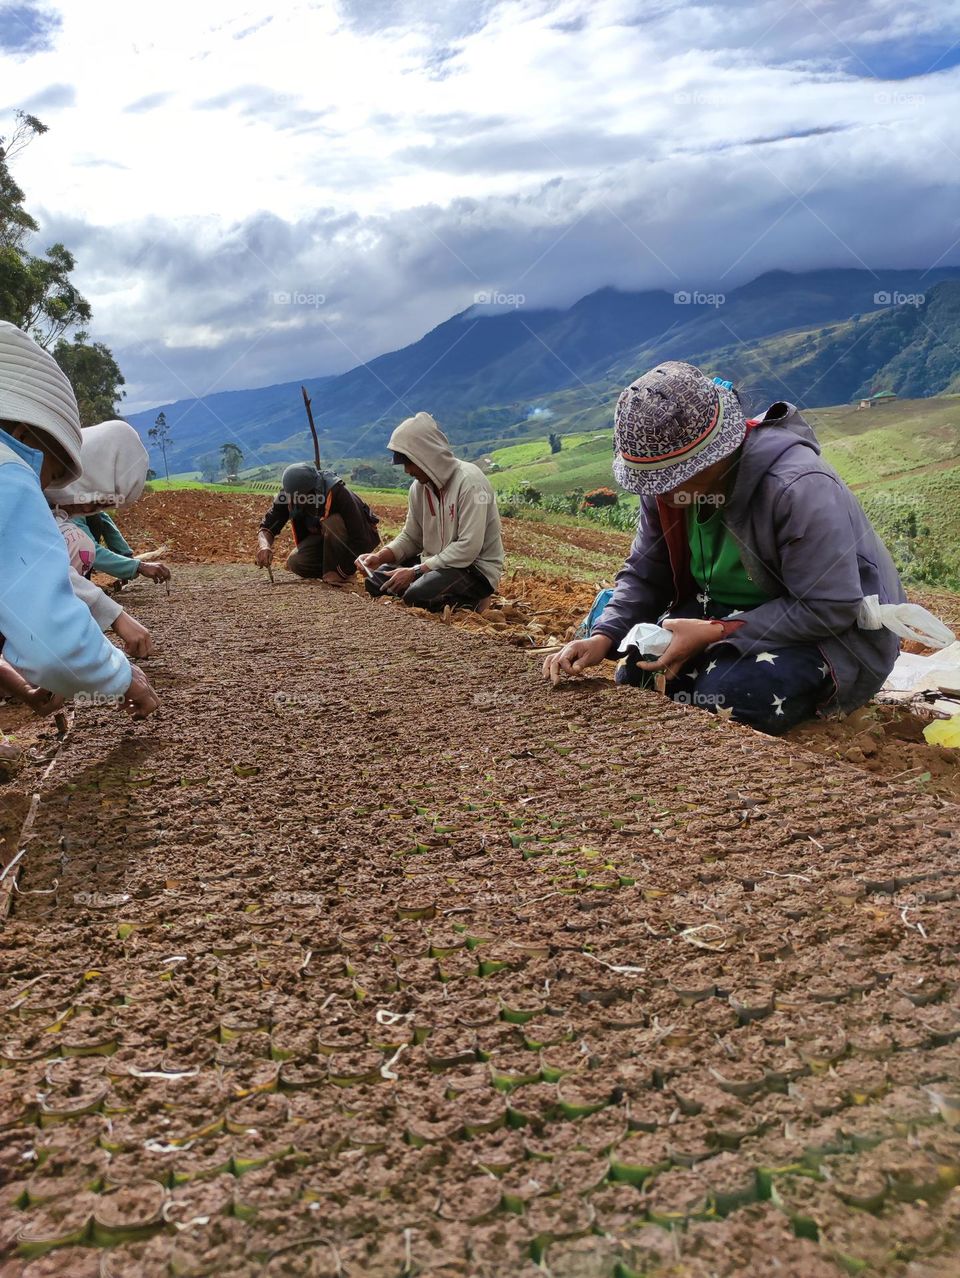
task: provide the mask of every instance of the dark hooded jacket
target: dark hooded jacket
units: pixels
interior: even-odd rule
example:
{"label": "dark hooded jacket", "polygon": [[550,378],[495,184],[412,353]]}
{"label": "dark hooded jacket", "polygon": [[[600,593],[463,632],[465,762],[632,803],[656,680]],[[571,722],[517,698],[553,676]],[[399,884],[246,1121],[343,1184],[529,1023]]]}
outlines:
{"label": "dark hooded jacket", "polygon": [[[848,713],[875,696],[895,663],[899,641],[888,629],[858,629],[857,618],[864,596],[877,595],[881,604],[904,601],[904,592],[891,557],[851,491],[822,457],[814,432],[793,404],[777,403],[755,422],[742,444],[733,488],[724,507],[726,525],[737,541],[746,572],[770,598],[742,615],[742,623],[725,641],[746,655],[781,646],[816,643],[830,669],[834,686],[822,708]],[[656,498],[642,498],[639,531],[625,565],[617,577],[614,595],[592,630],[619,643],[633,624],[653,620],[695,593],[686,528],[686,510]]]}
{"label": "dark hooded jacket", "polygon": [[357,555],[371,551],[379,544],[378,519],[370,509],[337,475],[305,464],[289,468],[285,475],[294,470],[303,472],[296,485],[290,484],[290,491],[281,491],[259,526],[276,536],[289,520],[295,544],[299,545],[307,537],[322,534],[324,520],[331,515],[342,516],[346,529],[346,541]]}

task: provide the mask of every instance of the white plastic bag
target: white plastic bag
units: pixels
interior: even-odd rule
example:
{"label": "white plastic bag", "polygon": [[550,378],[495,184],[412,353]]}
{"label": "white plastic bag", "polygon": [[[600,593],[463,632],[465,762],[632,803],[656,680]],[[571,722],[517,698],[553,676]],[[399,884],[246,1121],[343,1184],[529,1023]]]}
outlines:
{"label": "white plastic bag", "polygon": [[857,621],[858,628],[872,630],[884,627],[901,637],[916,642],[933,649],[942,649],[956,640],[953,632],[941,621],[920,605],[905,603],[880,605],[878,595],[871,595],[862,600]]}
{"label": "white plastic bag", "polygon": [[658,657],[664,653],[669,646],[674,636],[670,631],[655,623],[638,623],[632,627],[622,641],[619,651],[619,655],[624,655],[630,647],[635,647],[642,656]]}

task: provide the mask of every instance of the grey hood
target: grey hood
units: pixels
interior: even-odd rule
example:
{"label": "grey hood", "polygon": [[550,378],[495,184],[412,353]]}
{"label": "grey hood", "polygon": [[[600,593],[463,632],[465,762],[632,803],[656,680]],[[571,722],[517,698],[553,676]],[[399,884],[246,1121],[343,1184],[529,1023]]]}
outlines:
{"label": "grey hood", "polygon": [[457,470],[458,462],[451,449],[447,438],[431,415],[422,411],[406,419],[394,430],[388,443],[390,451],[402,453],[426,473],[439,491],[445,487]]}

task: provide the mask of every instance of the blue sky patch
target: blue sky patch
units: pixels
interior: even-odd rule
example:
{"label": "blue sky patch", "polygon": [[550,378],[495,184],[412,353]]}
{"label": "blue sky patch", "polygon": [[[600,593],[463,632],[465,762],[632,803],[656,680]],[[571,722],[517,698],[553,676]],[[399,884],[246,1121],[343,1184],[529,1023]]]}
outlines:
{"label": "blue sky patch", "polygon": [[0,6],[0,51],[15,54],[32,54],[51,48],[56,34],[62,25],[60,14],[32,3],[26,2]]}

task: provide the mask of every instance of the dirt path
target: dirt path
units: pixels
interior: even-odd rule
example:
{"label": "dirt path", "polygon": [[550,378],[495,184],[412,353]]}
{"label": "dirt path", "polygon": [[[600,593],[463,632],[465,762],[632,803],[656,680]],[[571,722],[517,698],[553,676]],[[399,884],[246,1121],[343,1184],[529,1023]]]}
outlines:
{"label": "dirt path", "polygon": [[541,1274],[535,1256],[558,1278],[769,1274],[813,1278],[864,1263],[879,1274],[946,1278],[960,1235],[957,809],[657,697],[586,681],[554,692],[535,679],[529,655],[365,598],[301,583],[271,587],[242,567],[180,568],[171,599],[142,587],[134,608],[163,642],[150,672],[163,694],[162,718],[135,726],[108,709],[82,709],[40,809],[12,917],[0,934],[3,1149],[2,1278],[166,1278],[207,1274],[352,1276]]}

